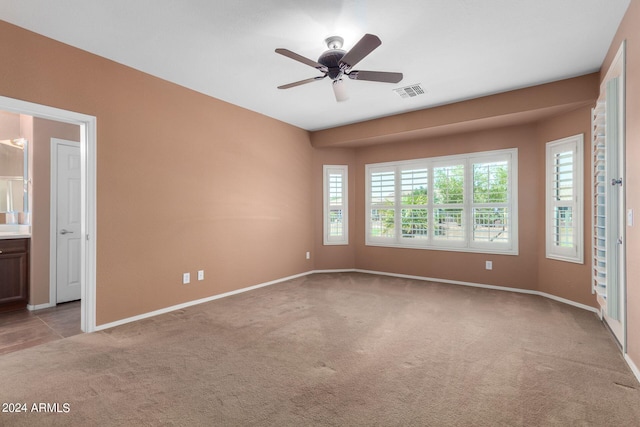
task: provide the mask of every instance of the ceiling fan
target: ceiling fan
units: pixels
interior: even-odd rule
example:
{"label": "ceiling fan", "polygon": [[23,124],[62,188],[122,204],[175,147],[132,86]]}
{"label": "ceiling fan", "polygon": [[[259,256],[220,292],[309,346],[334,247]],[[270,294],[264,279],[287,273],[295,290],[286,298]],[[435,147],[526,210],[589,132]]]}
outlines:
{"label": "ceiling fan", "polygon": [[283,48],[275,49],[275,52],[315,68],[320,71],[323,75],[279,86],[278,89],[286,89],[324,79],[328,76],[331,80],[335,96],[338,102],[344,101],[348,98],[342,77],[346,76],[354,80],[362,80],[378,82],[397,83],[403,79],[403,73],[393,72],[355,70],[351,69],[381,44],[381,40],[377,36],[370,34],[365,34],[352,49],[347,52],[341,49],[344,40],[337,36],[328,37],[325,41],[329,49],[321,54],[317,62]]}

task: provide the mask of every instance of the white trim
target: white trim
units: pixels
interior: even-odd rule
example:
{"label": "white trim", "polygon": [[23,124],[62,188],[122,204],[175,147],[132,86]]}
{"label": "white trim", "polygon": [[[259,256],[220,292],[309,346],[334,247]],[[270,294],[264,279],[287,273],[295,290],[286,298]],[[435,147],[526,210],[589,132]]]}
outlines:
{"label": "white trim", "polygon": [[351,271],[357,272],[371,274],[388,276],[418,280],[442,283],[496,290],[540,296],[582,309],[593,312],[597,314],[600,309],[593,307],[539,291],[501,286],[476,283],[453,280],[410,275],[375,271],[369,270],[355,269]]}
{"label": "white trim", "polygon": [[[349,245],[349,236],[348,187],[349,183],[348,178],[348,165],[323,165],[323,245]],[[341,206],[330,206],[330,182],[329,175],[340,175],[342,178],[342,202]],[[342,212],[342,236],[330,236],[330,212],[334,209],[340,209]]]}
{"label": "white trim", "polygon": [[426,277],[359,269],[331,269],[329,270],[312,270],[294,275],[220,294],[215,295],[171,306],[108,323],[96,326],[95,331],[103,330],[167,313],[177,310],[223,298],[302,277],[313,274],[346,273],[352,272],[412,279],[417,280],[459,285],[496,290],[506,291],[532,295],[536,295],[551,299],[589,311],[598,313],[598,309],[559,297],[538,291],[484,284]]}
{"label": "white trim", "polygon": [[81,187],[82,223],[82,233],[85,237],[82,241],[81,258],[82,291],[81,312],[81,329],[85,332],[91,332],[95,331],[96,291],[96,225],[97,217],[96,213],[97,169],[96,155],[97,147],[97,118],[93,116],[6,97],[0,96],[0,110],[4,110],[50,120],[68,123],[80,126],[81,160],[82,183]]}
{"label": "white trim", "polygon": [[132,322],[141,320],[196,305],[212,301],[226,297],[238,294],[290,280],[305,276],[313,273],[315,271],[310,271],[267,282],[211,296],[171,306],[123,319],[108,323],[96,326],[95,330],[98,331],[107,329]]}
{"label": "white trim", "polygon": [[624,358],[628,365],[638,381],[639,383],[640,381],[640,370],[630,357],[629,358],[628,353],[624,353]]}
{"label": "white trim", "polygon": [[55,302],[54,304],[48,303],[43,303],[45,304],[41,304],[35,305],[27,304],[27,309],[30,311],[35,311],[48,308],[54,307],[56,306]]}
{"label": "white trim", "polygon": [[[518,148],[508,148],[496,150],[390,162],[365,164],[365,246],[394,247],[416,249],[515,255],[519,255],[518,232]],[[402,172],[406,170],[426,170],[428,175],[426,186],[428,198],[426,204],[414,205],[407,207],[427,210],[429,218],[428,236],[417,239],[403,237],[401,228],[402,192]],[[489,202],[480,204],[473,201],[473,168],[474,164],[506,160],[508,164],[508,197],[506,202],[500,203]],[[494,242],[474,241],[473,228],[475,223],[474,208],[506,208],[509,216],[509,242]],[[461,165],[464,169],[463,189],[464,195],[462,203],[439,204],[434,203],[434,168],[450,166]],[[456,208],[462,210],[462,222],[464,229],[464,237],[459,239],[441,239],[436,234],[434,211],[440,208]],[[374,236],[372,230],[372,214],[373,210],[387,210],[395,212],[393,236]],[[385,184],[386,188],[394,187],[393,191],[389,190],[384,202],[374,203],[372,199],[372,178],[374,174],[386,174],[394,176]]]}
{"label": "white trim", "polygon": [[[546,143],[545,150],[545,238],[546,258],[581,264],[584,264],[584,205],[583,201],[584,195],[584,134],[579,134]],[[570,202],[553,200],[553,185],[554,171],[553,155],[561,151],[572,151],[572,189],[573,198]],[[568,207],[572,208],[573,236],[574,241],[572,247],[556,247],[554,243],[553,220],[555,206],[562,207]]]}

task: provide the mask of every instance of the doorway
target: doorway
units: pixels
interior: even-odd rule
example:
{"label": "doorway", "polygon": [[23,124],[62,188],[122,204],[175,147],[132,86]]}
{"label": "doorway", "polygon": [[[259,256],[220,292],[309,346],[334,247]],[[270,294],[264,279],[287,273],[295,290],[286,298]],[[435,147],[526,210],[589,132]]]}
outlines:
{"label": "doorway", "polygon": [[[81,331],[86,332],[94,332],[96,327],[96,181],[96,117],[33,103],[0,96],[0,109],[12,112],[55,121],[77,125],[80,127],[79,159],[80,165],[80,193],[79,202],[80,206],[78,250],[80,254],[78,286],[81,294]],[[50,300],[50,305],[54,306],[57,300]]]}

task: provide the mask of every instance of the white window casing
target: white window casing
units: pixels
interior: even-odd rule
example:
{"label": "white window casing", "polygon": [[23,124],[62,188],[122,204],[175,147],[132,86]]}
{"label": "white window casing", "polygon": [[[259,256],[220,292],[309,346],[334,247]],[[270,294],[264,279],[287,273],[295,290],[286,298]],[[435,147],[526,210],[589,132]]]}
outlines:
{"label": "white window casing", "polygon": [[366,165],[366,245],[518,255],[517,210],[517,148],[485,152],[373,164]]}
{"label": "white window casing", "polygon": [[348,220],[348,165],[323,165],[323,216],[324,220],[323,231],[324,236],[323,241],[324,245],[348,245],[349,241]]}
{"label": "white window casing", "polygon": [[545,222],[546,258],[583,264],[584,260],[584,235],[583,228],[584,220],[583,197],[584,191],[583,156],[584,136],[581,134],[546,143],[546,197]]}

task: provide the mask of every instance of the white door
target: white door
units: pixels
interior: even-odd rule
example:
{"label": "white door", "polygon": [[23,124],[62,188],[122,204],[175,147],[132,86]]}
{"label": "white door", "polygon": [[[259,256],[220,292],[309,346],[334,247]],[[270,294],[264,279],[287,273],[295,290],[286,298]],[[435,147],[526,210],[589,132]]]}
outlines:
{"label": "white door", "polygon": [[607,296],[606,309],[603,315],[606,322],[616,337],[623,351],[626,352],[626,287],[625,242],[626,223],[625,212],[625,167],[624,108],[624,81],[622,75],[606,80],[606,183],[608,187],[606,199],[607,204],[606,208],[607,222],[609,236],[607,240]]}
{"label": "white door", "polygon": [[55,259],[56,273],[56,289],[57,303],[77,300],[81,299],[81,162],[80,143],[56,139],[52,139],[52,165],[55,169],[55,197],[53,201],[55,205],[56,249]]}

